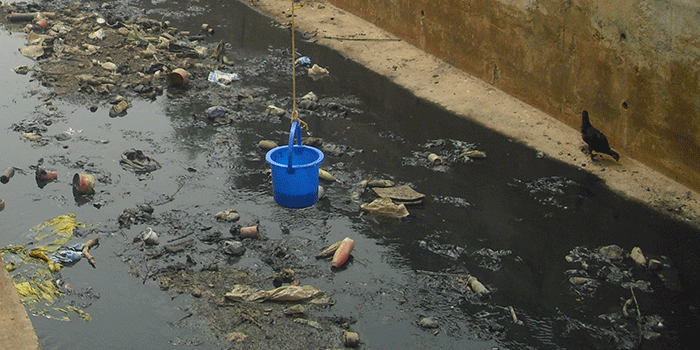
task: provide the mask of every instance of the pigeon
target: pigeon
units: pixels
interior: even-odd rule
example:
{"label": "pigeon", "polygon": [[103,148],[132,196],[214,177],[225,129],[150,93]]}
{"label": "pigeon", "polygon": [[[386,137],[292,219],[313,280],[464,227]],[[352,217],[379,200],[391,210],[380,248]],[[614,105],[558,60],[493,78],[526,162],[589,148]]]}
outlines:
{"label": "pigeon", "polygon": [[594,160],[594,152],[606,154],[611,156],[617,161],[619,161],[619,154],[611,149],[606,136],[592,125],[589,120],[588,112],[585,109],[582,113],[581,135],[583,140],[588,146],[592,160]]}

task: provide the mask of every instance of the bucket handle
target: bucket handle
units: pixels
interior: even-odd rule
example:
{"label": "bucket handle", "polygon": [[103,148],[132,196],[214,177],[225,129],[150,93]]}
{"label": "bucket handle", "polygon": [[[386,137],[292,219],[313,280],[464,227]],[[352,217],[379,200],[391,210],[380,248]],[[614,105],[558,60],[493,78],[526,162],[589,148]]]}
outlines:
{"label": "bucket handle", "polygon": [[293,147],[295,143],[294,140],[296,134],[296,141],[300,147],[302,145],[301,136],[301,129],[298,121],[293,121],[290,131],[289,143],[288,150],[289,150],[288,157],[288,167],[287,172],[293,172],[292,163],[292,159]]}

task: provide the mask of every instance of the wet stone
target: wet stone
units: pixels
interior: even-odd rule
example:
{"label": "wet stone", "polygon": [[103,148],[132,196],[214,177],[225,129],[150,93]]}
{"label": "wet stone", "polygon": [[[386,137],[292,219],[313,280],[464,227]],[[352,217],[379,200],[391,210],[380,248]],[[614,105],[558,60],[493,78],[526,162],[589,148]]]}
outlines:
{"label": "wet stone", "polygon": [[284,314],[287,315],[296,315],[303,314],[306,312],[306,308],[302,305],[298,304],[287,308],[283,310]]}
{"label": "wet stone", "polygon": [[424,328],[429,329],[433,329],[438,328],[439,325],[437,320],[433,317],[424,317],[419,321],[419,325]]}
{"label": "wet stone", "polygon": [[224,252],[229,255],[234,256],[242,256],[245,252],[245,248],[241,242],[237,241],[225,241],[224,244]]}
{"label": "wet stone", "polygon": [[616,245],[610,245],[599,248],[599,252],[603,259],[610,261],[621,261],[624,256],[624,250],[620,247]]}

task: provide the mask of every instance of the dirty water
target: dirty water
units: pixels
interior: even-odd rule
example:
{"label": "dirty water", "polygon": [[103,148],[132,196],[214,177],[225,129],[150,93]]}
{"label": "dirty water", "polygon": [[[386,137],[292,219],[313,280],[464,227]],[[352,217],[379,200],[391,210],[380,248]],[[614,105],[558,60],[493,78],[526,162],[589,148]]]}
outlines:
{"label": "dirty water", "polygon": [[[310,208],[294,210],[276,206],[260,140],[287,141],[289,118],[266,114],[268,104],[290,109],[289,32],[238,2],[126,2],[118,5],[140,6],[149,18],[170,20],[173,26],[199,34],[201,23],[209,23],[216,31],[202,40],[213,46],[221,40],[230,43],[227,69],[241,76],[226,89],[209,83],[199,74],[186,89],[167,89],[153,100],[132,93],[127,115],[109,118],[109,105],[97,95],[56,95],[30,74],[21,76],[8,69],[0,73],[4,86],[16,86],[0,96],[5,136],[0,139],[3,165],[21,169],[0,192],[8,207],[0,214],[0,246],[32,242],[31,228],[48,219],[72,212],[86,227],[77,229],[71,244],[100,236],[100,247],[90,251],[97,260],[96,269],[81,261],[53,277],[57,285],[72,285],[59,303],[81,308],[93,316],[87,323],[74,316],[69,323],[32,314],[31,318],[43,348],[314,348],[342,348],[341,333],[346,328],[360,335],[362,348],[448,348],[503,349],[583,348],[656,349],[686,348],[698,338],[698,231],[609,191],[596,176],[543,157],[515,141],[438,109],[341,56],[313,44],[313,35],[301,36],[297,50],[331,72],[318,81],[300,74],[297,88],[300,96],[312,91],[320,98],[315,109],[300,111],[311,136],[323,139],[325,159],[321,166],[339,180],[321,183],[326,195]],[[273,289],[272,276],[287,267],[295,271],[297,280],[327,292],[333,305],[309,306],[303,322],[283,315],[279,305],[267,302],[248,306],[225,303],[222,296],[238,283]],[[360,213],[359,205],[377,197],[355,185],[369,176],[408,185],[427,196],[422,204],[406,206],[411,215],[403,219],[388,219]],[[615,244],[629,252],[635,245],[664,265],[655,272],[635,265],[629,258],[619,261],[600,256],[597,248]],[[356,241],[351,259],[343,269],[332,273],[329,261],[313,258],[320,250],[346,236]],[[51,120],[44,135],[68,134],[71,138],[40,145],[21,139],[11,126],[33,120]],[[34,64],[16,50],[24,44],[23,34],[2,32],[0,57],[10,67]],[[126,170],[118,162],[128,149],[139,149],[159,162],[160,168],[144,174]],[[264,240],[242,240],[246,253],[235,257],[224,253],[223,240],[237,241],[235,227],[258,224]],[[73,196],[70,180],[76,172],[93,173],[98,179],[93,197]],[[202,116],[213,105],[234,110],[234,122],[216,124]],[[32,167],[38,164],[58,173],[58,181],[39,188]],[[149,226],[159,234],[160,245],[146,246],[133,240]],[[482,298],[467,288],[467,275],[476,276],[492,293]],[[622,315],[632,290],[639,304],[640,319]],[[217,221],[213,215],[233,207],[241,216],[235,224]],[[134,9],[100,9],[100,2],[86,2],[92,11],[127,14]],[[464,158],[464,151],[485,151],[486,159]],[[443,157],[442,165],[428,163],[430,152]],[[147,216],[137,208],[147,203],[154,211]]]}

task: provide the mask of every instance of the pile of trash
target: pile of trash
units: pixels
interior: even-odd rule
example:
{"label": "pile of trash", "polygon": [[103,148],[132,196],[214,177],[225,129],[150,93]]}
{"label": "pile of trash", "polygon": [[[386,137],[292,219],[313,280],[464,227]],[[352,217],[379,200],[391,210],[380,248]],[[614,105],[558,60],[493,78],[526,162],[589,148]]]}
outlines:
{"label": "pile of trash", "polygon": [[[66,321],[72,321],[70,316],[74,313],[84,321],[91,321],[91,315],[83,310],[66,303],[62,298],[66,293],[73,292],[72,287],[62,281],[59,272],[64,267],[73,265],[85,258],[95,268],[95,258],[89,253],[89,249],[99,244],[98,238],[94,238],[84,243],[68,245],[73,236],[74,228],[84,227],[84,225],[76,220],[74,215],[68,214],[49,219],[33,228],[31,232],[36,232],[35,241],[23,246],[10,245],[0,248],[0,255],[5,262],[5,268],[10,272],[21,301],[31,313],[51,318]],[[50,242],[31,248],[27,248],[46,240]]]}

